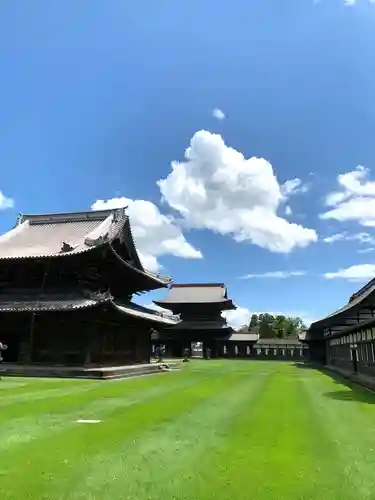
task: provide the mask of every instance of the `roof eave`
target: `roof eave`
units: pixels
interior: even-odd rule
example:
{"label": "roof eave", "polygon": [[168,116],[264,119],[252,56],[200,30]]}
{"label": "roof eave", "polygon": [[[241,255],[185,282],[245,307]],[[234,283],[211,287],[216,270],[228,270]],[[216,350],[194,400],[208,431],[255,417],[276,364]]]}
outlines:
{"label": "roof eave", "polygon": [[231,302],[233,301],[225,299],[216,301],[194,302],[191,301],[187,302],[183,302],[171,301],[167,299],[163,300],[154,300],[153,302],[161,307],[169,308],[167,306],[167,305],[171,306],[192,305],[196,306],[199,305],[213,305],[213,304],[222,306],[223,304],[230,303],[229,307],[220,307],[223,309],[236,309],[236,306]]}
{"label": "roof eave", "polygon": [[142,276],[148,280],[154,285],[158,284],[160,286],[152,286],[148,289],[151,290],[161,288],[167,288],[172,282],[171,278],[159,277],[153,274],[143,270],[141,270],[134,266],[130,263],[122,258],[115,250],[112,245],[109,245],[112,252],[119,261],[124,265],[136,273]]}

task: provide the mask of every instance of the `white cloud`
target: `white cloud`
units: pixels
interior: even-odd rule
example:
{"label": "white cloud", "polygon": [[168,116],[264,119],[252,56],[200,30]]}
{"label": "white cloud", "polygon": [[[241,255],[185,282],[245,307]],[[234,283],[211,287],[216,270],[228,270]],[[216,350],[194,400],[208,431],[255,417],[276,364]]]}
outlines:
{"label": "white cloud", "polygon": [[305,193],[309,190],[310,186],[307,184],[303,184],[300,178],[295,178],[285,182],[285,183],[281,185],[281,194],[287,198],[292,195],[303,193]]}
{"label": "white cloud", "polygon": [[0,191],[0,210],[4,210],[6,209],[13,208],[14,206],[14,200],[4,195],[2,191]]}
{"label": "white cloud", "polygon": [[238,306],[236,310],[223,311],[222,316],[226,318],[228,325],[235,329],[242,327],[244,325],[248,325],[250,321],[251,315],[252,314],[248,308]]}
{"label": "white cloud", "polygon": [[325,238],[322,240],[326,243],[328,243],[330,244],[335,242],[344,240],[345,238],[346,233],[338,233]]}
{"label": "white cloud", "polygon": [[225,113],[220,109],[218,108],[216,108],[212,110],[212,116],[217,119],[220,120],[224,120],[226,117]]}
{"label": "white cloud", "polygon": [[345,232],[335,234],[325,238],[322,240],[326,243],[333,243],[339,241],[357,241],[361,244],[375,244],[375,238],[366,232],[362,232],[353,234],[348,234],[345,230]]}
{"label": "white cloud", "polygon": [[369,253],[374,251],[375,249],[374,247],[367,247],[369,248],[360,249],[359,248],[358,253]]}
{"label": "white cloud", "polygon": [[90,207],[94,210],[100,210],[128,206],[127,212],[130,218],[132,231],[138,252],[143,265],[146,269],[155,272],[159,271],[160,267],[157,257],[167,254],[189,259],[198,259],[202,258],[201,252],[188,243],[181,231],[174,223],[173,219],[160,213],[158,207],[149,201],[141,200],[134,200],[123,197],[120,197],[107,200],[98,200]]}
{"label": "white cloud", "polygon": [[[358,1],[360,0],[343,0],[343,3],[347,6],[353,6],[360,2]],[[366,1],[370,4],[375,4],[375,0],[368,0]]]}
{"label": "white cloud", "polygon": [[259,278],[266,278],[283,279],[296,276],[302,276],[306,274],[304,271],[273,271],[271,272],[267,272],[259,274],[248,274],[243,277],[244,279]]}
{"label": "white cloud", "polygon": [[[344,6],[349,6],[347,7],[355,6],[361,0],[342,0]],[[324,0],[313,0],[313,4],[318,4],[322,2]],[[375,4],[375,0],[368,0],[366,1],[370,4]]]}
{"label": "white cloud", "polygon": [[326,205],[332,208],[319,216],[323,219],[334,219],[342,222],[347,221],[356,221],[364,226],[371,227],[375,227],[375,182],[368,179],[370,170],[359,165],[355,170],[338,176],[337,180],[341,189],[328,195],[326,199]]}
{"label": "white cloud", "polygon": [[288,204],[285,208],[285,215],[287,216],[291,216],[293,213],[292,209]]}
{"label": "white cloud", "polygon": [[347,268],[342,268],[335,272],[329,272],[324,274],[325,279],[346,279],[352,281],[360,281],[374,278],[375,274],[375,264],[362,264],[360,265],[354,265]]}
{"label": "white cloud", "polygon": [[317,237],[316,231],[291,222],[277,215],[280,205],[285,202],[290,195],[301,189],[301,182],[294,179],[280,186],[270,163],[260,158],[246,158],[239,152],[227,146],[220,135],[201,130],[194,135],[190,142],[190,147],[185,151],[185,162],[172,162],[172,172],[164,179],[158,181],[163,201],[179,213],[191,227],[208,229],[224,235],[230,235],[237,241],[247,241],[274,252],[287,253],[296,248],[303,248],[316,241]]}

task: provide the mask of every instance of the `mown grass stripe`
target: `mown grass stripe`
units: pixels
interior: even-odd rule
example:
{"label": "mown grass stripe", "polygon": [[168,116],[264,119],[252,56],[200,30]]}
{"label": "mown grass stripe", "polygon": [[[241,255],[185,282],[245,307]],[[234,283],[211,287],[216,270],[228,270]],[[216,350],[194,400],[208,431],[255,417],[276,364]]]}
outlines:
{"label": "mown grass stripe", "polygon": [[100,454],[92,460],[87,468],[81,472],[82,478],[63,499],[69,500],[88,499],[109,497],[114,500],[147,498],[149,500],[157,500],[161,498],[184,498],[186,481],[198,475],[202,457],[210,455],[220,441],[225,440],[233,421],[246,405],[260,394],[262,385],[261,380],[251,381],[248,377],[244,380],[239,378],[229,387],[225,387],[218,393],[211,394],[192,410],[181,414],[166,428],[154,429],[141,435],[129,443],[123,443],[110,453]]}
{"label": "mown grass stripe", "polygon": [[[63,484],[62,489],[69,490],[69,484],[79,477],[79,472],[84,464],[92,459],[94,455],[112,448],[121,440],[130,442],[143,433],[153,429],[157,432],[162,432],[166,428],[182,413],[189,411],[211,394],[218,393],[226,387],[231,385],[238,376],[234,373],[225,378],[214,378],[201,385],[198,378],[193,386],[174,391],[155,400],[151,406],[148,401],[128,407],[116,409],[106,421],[99,426],[82,426],[78,425],[55,434],[52,439],[47,431],[45,436],[31,442],[25,443],[22,448],[14,451],[10,450],[0,457],[0,473],[3,477],[0,483],[1,499],[19,500],[26,491],[31,495],[47,495],[51,486],[57,482]],[[28,475],[19,477],[19,470],[28,469]],[[165,377],[165,384],[174,379]],[[116,391],[121,388],[116,384]]]}
{"label": "mown grass stripe", "polygon": [[335,464],[340,464],[342,471],[359,498],[373,499],[375,488],[375,403],[375,394],[356,386],[348,387],[343,380],[315,372],[314,376],[304,380],[305,388],[314,407],[316,413],[319,417],[320,427],[330,438],[335,450]]}
{"label": "mown grass stripe", "polygon": [[64,399],[61,406],[53,407],[53,413],[34,414],[15,419],[8,420],[0,425],[0,451],[9,450],[13,447],[44,437],[48,433],[50,438],[54,439],[54,434],[65,431],[69,427],[74,427],[78,419],[97,419],[105,421],[114,411],[126,409],[130,406],[146,402],[150,403],[153,399],[157,399],[171,392],[177,392],[196,383],[195,378],[184,378],[170,380],[165,384],[152,385],[138,392],[127,391],[119,397],[117,390],[115,395],[107,395],[97,398],[94,393],[89,402],[80,400],[75,406],[68,405],[69,401]]}
{"label": "mown grass stripe", "polygon": [[312,499],[327,500],[353,498],[355,491],[347,481],[341,464],[337,464],[336,452],[329,435],[321,429],[322,423],[315,413],[313,404],[298,374],[287,365],[274,366],[274,373],[267,378],[267,384],[262,395],[251,410],[240,415],[232,427],[232,431],[223,447],[219,447],[215,461],[208,460],[201,468],[200,480],[195,480],[191,498],[204,495],[205,484],[209,482],[214,485],[212,492],[225,498],[248,499],[248,498],[274,500]]}
{"label": "mown grass stripe", "polygon": [[159,374],[153,377],[135,379],[131,382],[128,378],[117,384],[104,381],[97,381],[93,384],[76,386],[72,380],[68,390],[64,383],[62,388],[54,387],[52,394],[49,390],[43,391],[44,397],[35,397],[35,391],[30,391],[29,395],[22,394],[19,399],[15,398],[10,405],[5,404],[0,412],[0,423],[10,419],[21,418],[25,413],[29,414],[42,415],[50,412],[51,407],[55,412],[76,407],[97,398],[108,396],[116,397],[135,392],[140,392],[145,388],[152,386],[164,386],[164,377],[169,377],[169,380],[177,380],[190,378],[188,373],[179,372],[171,373]]}
{"label": "mown grass stripe", "polygon": [[[284,363],[214,360],[187,363],[183,371],[152,377],[107,383],[93,382],[90,391],[79,381],[45,383],[45,398],[33,400],[31,393],[41,393],[43,384],[35,380],[27,381],[28,387],[15,387],[14,393],[30,393],[30,400],[15,400],[0,409],[0,443],[4,445],[0,457],[0,500],[46,499],[50,500],[105,499],[221,500],[234,498],[238,500],[370,500],[375,498],[374,454],[375,446],[375,396],[358,388],[352,390],[319,372]],[[99,425],[76,424],[74,420],[80,418],[103,420]],[[10,387],[0,392],[11,395],[13,391]]]}

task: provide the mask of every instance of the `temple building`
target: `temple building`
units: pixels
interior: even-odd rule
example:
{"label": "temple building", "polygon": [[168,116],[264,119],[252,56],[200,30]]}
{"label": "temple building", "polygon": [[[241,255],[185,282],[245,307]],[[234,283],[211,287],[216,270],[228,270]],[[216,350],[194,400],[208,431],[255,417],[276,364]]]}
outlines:
{"label": "temple building", "polygon": [[166,345],[166,354],[175,357],[179,357],[183,355],[185,349],[191,349],[192,342],[203,342],[203,357],[215,357],[219,355],[218,348],[220,339],[228,338],[233,331],[222,315],[222,311],[237,309],[232,301],[228,299],[226,286],[221,283],[200,283],[198,284],[172,284],[165,300],[154,301],[156,305],[169,310],[175,315],[179,315],[180,321],[176,324],[160,332],[158,341]]}
{"label": "temple building", "polygon": [[81,366],[110,366],[149,362],[151,349],[151,331],[169,325],[175,325],[176,321],[132,302],[132,297],[143,292],[169,286],[171,279],[145,271],[141,263],[133,240],[129,219],[124,209],[41,215],[21,215],[13,229],[0,237],[0,341],[9,346],[3,353],[5,363]]}
{"label": "temple building", "polygon": [[306,341],[309,347],[311,361],[327,366],[346,375],[354,375],[358,380],[363,382],[367,385],[375,386],[375,279],[372,280],[351,296],[348,303],[336,311],[321,319],[311,324],[306,336]]}

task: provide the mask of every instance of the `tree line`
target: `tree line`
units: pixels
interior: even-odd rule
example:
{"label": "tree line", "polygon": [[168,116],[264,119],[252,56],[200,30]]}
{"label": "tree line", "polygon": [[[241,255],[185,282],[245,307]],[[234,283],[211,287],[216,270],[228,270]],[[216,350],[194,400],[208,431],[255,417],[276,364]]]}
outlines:
{"label": "tree line", "polygon": [[267,313],[260,314],[253,314],[248,325],[243,326],[237,331],[240,333],[258,333],[260,338],[290,338],[297,337],[300,330],[306,327],[303,321],[300,317],[292,317],[281,315],[274,315]]}

